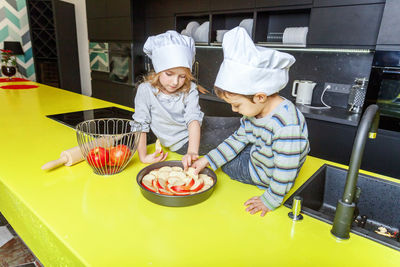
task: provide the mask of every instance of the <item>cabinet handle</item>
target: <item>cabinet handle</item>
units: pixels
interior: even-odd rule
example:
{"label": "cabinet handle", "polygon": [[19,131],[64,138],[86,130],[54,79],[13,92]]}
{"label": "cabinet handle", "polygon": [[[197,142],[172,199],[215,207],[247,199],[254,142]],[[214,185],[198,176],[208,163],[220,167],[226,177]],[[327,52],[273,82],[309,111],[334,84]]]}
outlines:
{"label": "cabinet handle", "polygon": [[394,70],[385,70],[384,68],[383,73],[392,74],[400,74],[400,71]]}

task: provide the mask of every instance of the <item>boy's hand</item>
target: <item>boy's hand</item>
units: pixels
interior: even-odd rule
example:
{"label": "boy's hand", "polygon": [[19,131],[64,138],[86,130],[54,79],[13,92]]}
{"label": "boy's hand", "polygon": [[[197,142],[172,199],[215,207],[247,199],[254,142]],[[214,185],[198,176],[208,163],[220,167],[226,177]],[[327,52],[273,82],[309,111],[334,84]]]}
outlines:
{"label": "boy's hand", "polygon": [[198,160],[193,163],[192,162],[192,166],[195,170],[195,173],[196,175],[200,172],[206,167],[210,164],[209,163],[208,160],[204,157],[199,159]]}
{"label": "boy's hand", "polygon": [[192,162],[196,161],[199,157],[197,153],[190,153],[188,152],[187,154],[183,156],[182,161],[183,166],[185,171],[192,165]]}
{"label": "boy's hand", "polygon": [[260,211],[261,211],[261,217],[264,217],[266,213],[270,211],[264,204],[261,200],[259,196],[255,197],[254,197],[248,200],[244,203],[245,206],[249,206],[246,209],[250,214],[254,214]]}
{"label": "boy's hand", "polygon": [[143,163],[153,163],[160,162],[165,160],[168,154],[168,152],[164,153],[165,152],[158,153],[156,152],[151,154],[147,154],[142,158],[140,158],[140,161]]}

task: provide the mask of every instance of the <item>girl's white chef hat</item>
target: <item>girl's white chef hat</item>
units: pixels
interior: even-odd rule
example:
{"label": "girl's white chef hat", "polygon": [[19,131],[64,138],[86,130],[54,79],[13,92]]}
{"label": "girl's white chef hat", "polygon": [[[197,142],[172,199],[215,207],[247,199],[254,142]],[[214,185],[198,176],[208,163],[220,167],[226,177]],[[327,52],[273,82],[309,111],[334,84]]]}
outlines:
{"label": "girl's white chef hat", "polygon": [[152,59],[153,66],[156,73],[172,68],[179,67],[188,67],[191,71],[195,55],[195,45],[194,40],[190,37],[182,35],[173,30],[154,36],[150,36],[146,41],[144,45],[143,51]]}
{"label": "girl's white chef hat", "polygon": [[263,47],[255,46],[245,29],[241,27],[237,27],[224,34],[222,45],[224,55],[224,59],[221,65],[215,82],[215,86],[230,92],[246,95],[253,95],[257,93],[264,93],[267,95],[271,95],[279,91],[284,88],[288,81],[288,71],[290,66],[296,61],[292,55]]}

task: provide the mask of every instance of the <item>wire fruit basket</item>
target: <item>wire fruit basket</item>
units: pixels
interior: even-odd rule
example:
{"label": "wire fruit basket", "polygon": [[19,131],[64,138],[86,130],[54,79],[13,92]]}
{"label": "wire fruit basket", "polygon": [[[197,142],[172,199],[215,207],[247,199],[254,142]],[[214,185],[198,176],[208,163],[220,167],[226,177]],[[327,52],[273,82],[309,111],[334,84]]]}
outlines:
{"label": "wire fruit basket", "polygon": [[109,118],[111,119],[101,119],[87,120],[80,123],[76,126],[76,131],[77,139],[80,149],[85,160],[91,167],[96,174],[103,175],[112,175],[121,172],[128,164],[136,151],[141,132],[141,125],[135,121],[124,119]]}

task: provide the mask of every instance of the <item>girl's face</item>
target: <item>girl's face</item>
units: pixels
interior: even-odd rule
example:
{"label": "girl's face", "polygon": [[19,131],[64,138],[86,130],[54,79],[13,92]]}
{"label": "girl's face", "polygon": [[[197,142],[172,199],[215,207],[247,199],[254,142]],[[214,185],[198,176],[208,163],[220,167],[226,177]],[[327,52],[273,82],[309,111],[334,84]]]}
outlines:
{"label": "girl's face", "polygon": [[162,92],[168,94],[172,94],[176,92],[183,86],[185,82],[187,77],[185,68],[181,67],[175,67],[177,68],[172,68],[161,72],[159,78],[159,80],[163,88]]}

